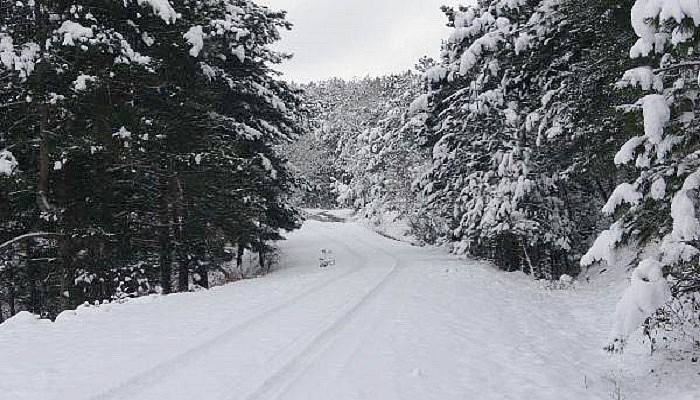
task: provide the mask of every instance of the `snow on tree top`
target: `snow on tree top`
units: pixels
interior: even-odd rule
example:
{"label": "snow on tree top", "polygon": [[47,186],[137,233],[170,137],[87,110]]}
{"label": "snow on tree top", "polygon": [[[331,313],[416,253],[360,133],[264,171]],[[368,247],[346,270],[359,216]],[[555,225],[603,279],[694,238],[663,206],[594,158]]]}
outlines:
{"label": "snow on tree top", "polygon": [[18,165],[18,163],[14,156],[10,151],[6,150],[2,150],[0,153],[0,175],[11,176],[13,175]]}
{"label": "snow on tree top", "polygon": [[18,53],[15,49],[13,39],[8,33],[0,32],[0,67],[4,67],[8,70],[13,70],[19,73],[20,78],[25,79],[30,76],[34,70],[36,61],[39,55],[41,49],[38,44],[31,42],[24,44]]}
{"label": "snow on tree top", "polygon": [[180,16],[175,10],[171,4],[168,0],[138,0],[138,4],[142,6],[149,6],[153,9],[154,13],[164,20],[167,24],[174,23]]}
{"label": "snow on tree top", "polygon": [[695,210],[695,205],[693,199],[696,197],[689,192],[694,191],[700,188],[700,170],[688,176],[684,182],[682,189],[676,193],[671,205],[671,213],[673,220],[673,225],[672,238],[677,241],[690,242],[700,239],[700,222],[697,217]]}
{"label": "snow on tree top", "polygon": [[[639,39],[629,52],[632,58],[646,56],[654,49],[658,52],[662,52],[665,46],[672,38],[676,44],[692,37],[692,28],[684,28],[680,26],[684,19],[690,18],[696,26],[700,24],[700,2],[692,0],[637,0],[631,10],[631,16],[632,26]],[[666,20],[674,20],[678,25],[670,35],[660,31],[654,22],[659,19],[661,27]]]}
{"label": "snow on tree top", "polygon": [[68,46],[76,46],[76,41],[83,42],[90,38],[94,37],[94,33],[92,27],[86,27],[76,22],[68,20],[63,22],[56,32],[63,35],[63,45]]}
{"label": "snow on tree top", "polygon": [[76,79],[73,83],[74,90],[77,91],[82,91],[87,89],[87,83],[89,82],[93,82],[97,81],[97,77],[81,74]]}
{"label": "snow on tree top", "polygon": [[602,211],[604,214],[611,215],[615,212],[618,207],[624,203],[635,205],[639,203],[642,198],[642,194],[638,192],[634,184],[622,183],[616,188]]}
{"label": "snow on tree top", "polygon": [[198,57],[200,53],[204,46],[204,35],[203,30],[201,25],[190,27],[190,29],[182,36],[188,41],[188,43],[192,46],[189,53],[192,57]]}

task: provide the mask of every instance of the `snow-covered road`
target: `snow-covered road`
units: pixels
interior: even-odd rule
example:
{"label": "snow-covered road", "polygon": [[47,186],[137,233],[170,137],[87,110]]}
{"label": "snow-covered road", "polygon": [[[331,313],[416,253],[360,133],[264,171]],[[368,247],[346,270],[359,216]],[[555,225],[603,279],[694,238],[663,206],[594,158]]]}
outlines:
{"label": "snow-covered road", "polygon": [[[293,233],[282,246],[283,256],[280,269],[267,277],[233,284],[206,292],[147,298],[125,304],[80,309],[73,315],[64,314],[56,323],[15,319],[0,327],[0,398],[16,400],[192,400],[281,399],[285,400],[406,399],[416,400],[515,399],[611,399],[618,379],[628,399],[656,397],[635,397],[640,387],[625,388],[612,359],[601,351],[615,297],[600,296],[584,288],[573,292],[545,291],[519,274],[503,274],[482,263],[462,261],[436,249],[417,248],[379,236],[358,224],[308,221],[301,231]],[[338,264],[325,270],[317,268],[320,248],[332,248]]]}

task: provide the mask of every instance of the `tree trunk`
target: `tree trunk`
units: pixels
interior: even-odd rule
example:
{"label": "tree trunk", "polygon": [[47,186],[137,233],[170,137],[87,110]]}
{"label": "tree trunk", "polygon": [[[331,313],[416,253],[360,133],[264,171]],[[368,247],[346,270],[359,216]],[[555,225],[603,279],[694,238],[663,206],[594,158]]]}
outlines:
{"label": "tree trunk", "polygon": [[59,275],[60,282],[59,305],[59,312],[71,309],[73,305],[71,295],[72,281],[74,266],[70,251],[71,246],[68,243],[69,237],[60,238],[60,253],[61,255]]}
{"label": "tree trunk", "polygon": [[10,314],[10,316],[12,316],[16,315],[16,301],[15,294],[14,277],[11,277],[10,283],[8,289],[8,302]]}
{"label": "tree trunk", "polygon": [[536,279],[538,278],[535,273],[535,269],[532,261],[527,249],[527,244],[524,242],[522,242],[522,246],[526,261],[527,261],[531,277],[531,279]]}
{"label": "tree trunk", "polygon": [[245,248],[240,242],[237,246],[236,263],[238,271],[242,273],[243,255],[244,257]]}
{"label": "tree trunk", "polygon": [[161,153],[160,158],[160,174],[158,178],[158,231],[159,253],[159,260],[160,278],[163,294],[168,294],[172,292],[172,244],[170,234],[171,223],[170,218],[170,208],[168,192],[169,192],[169,165],[168,158],[166,153]]}
{"label": "tree trunk", "polygon": [[259,266],[261,270],[261,271],[265,271],[266,267],[266,253],[263,245],[260,249],[259,252]]}
{"label": "tree trunk", "polygon": [[41,285],[42,280],[40,276],[38,276],[38,267],[35,263],[34,258],[34,249],[30,241],[26,242],[25,251],[26,263],[24,266],[29,287],[29,304],[26,304],[27,308],[34,314],[40,314],[42,306],[41,301],[41,297],[38,286]]}
{"label": "tree trunk", "polygon": [[165,228],[160,228],[161,232],[159,234],[159,256],[160,274],[161,286],[164,294],[168,294],[172,292],[172,262],[170,240],[167,227]]}
{"label": "tree trunk", "polygon": [[184,190],[179,175],[175,174],[172,181],[171,190],[171,196],[174,200],[173,209],[174,227],[176,231],[175,235],[177,239],[176,243],[178,258],[178,292],[189,292],[189,282],[191,261],[189,257],[189,249],[185,244],[186,240],[184,226],[186,218],[184,207]]}
{"label": "tree trunk", "polygon": [[46,104],[43,103],[39,105],[40,122],[39,125],[39,150],[38,165],[37,200],[37,204],[40,210],[45,212],[51,209],[48,199],[49,191],[49,166],[48,143],[49,138],[48,127],[48,112]]}
{"label": "tree trunk", "polygon": [[201,263],[198,268],[198,273],[200,278],[198,283],[202,287],[208,289],[209,287],[208,271],[209,269],[207,264],[205,263]]}
{"label": "tree trunk", "polygon": [[[39,143],[39,153],[37,161],[37,204],[40,210],[44,212],[51,210],[48,199],[49,193],[49,156],[48,152],[49,138],[48,86],[47,84],[49,67],[48,60],[44,59],[36,65],[37,93],[37,113],[39,117],[39,122],[37,136]],[[38,43],[45,43],[49,36],[48,17],[43,11],[38,11],[37,16],[37,39]]]}
{"label": "tree trunk", "polygon": [[187,292],[189,289],[189,259],[188,261],[185,255],[184,257],[180,257],[178,273],[178,292]]}

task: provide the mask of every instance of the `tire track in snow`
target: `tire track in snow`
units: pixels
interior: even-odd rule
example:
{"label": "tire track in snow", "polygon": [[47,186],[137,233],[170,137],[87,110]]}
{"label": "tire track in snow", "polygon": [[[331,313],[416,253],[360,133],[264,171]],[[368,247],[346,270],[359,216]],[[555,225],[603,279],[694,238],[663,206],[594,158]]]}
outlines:
{"label": "tire track in snow", "polygon": [[357,259],[356,267],[331,278],[314,285],[280,304],[265,310],[259,314],[248,319],[225,330],[221,333],[185,351],[142,372],[99,394],[90,396],[89,400],[119,400],[131,397],[133,393],[138,393],[140,388],[149,387],[177,371],[183,369],[201,359],[222,344],[235,340],[237,335],[271,318],[287,309],[292,307],[307,297],[332,284],[339,281],[368,267],[367,257],[347,244],[328,235],[323,238],[329,240],[344,248]]}
{"label": "tire track in snow", "polygon": [[[351,307],[336,318],[322,330],[295,356],[276,372],[268,377],[254,392],[246,396],[246,400],[284,399],[284,396],[312,365],[321,356],[327,351],[337,333],[343,329],[358,313],[362,309],[381,293],[386,286],[398,276],[400,260],[388,251],[359,239],[353,234],[355,240],[371,247],[388,256],[393,260],[388,272],[364,295]],[[237,400],[237,396],[231,398],[228,400]]]}

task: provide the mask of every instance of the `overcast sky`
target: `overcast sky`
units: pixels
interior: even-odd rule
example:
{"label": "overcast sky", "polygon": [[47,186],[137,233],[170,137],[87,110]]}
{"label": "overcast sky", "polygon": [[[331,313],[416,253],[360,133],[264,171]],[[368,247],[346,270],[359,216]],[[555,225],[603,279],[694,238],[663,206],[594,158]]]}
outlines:
{"label": "overcast sky", "polygon": [[294,53],[294,59],[285,63],[281,68],[287,79],[302,82],[323,79],[335,76],[349,78],[400,72],[411,68],[422,55],[438,56],[441,41],[449,31],[445,26],[446,18],[439,9],[442,4],[453,5],[469,3],[469,0],[258,0],[261,4],[288,11],[288,18],[294,25],[293,31],[284,33],[284,39],[278,47],[283,50]]}

